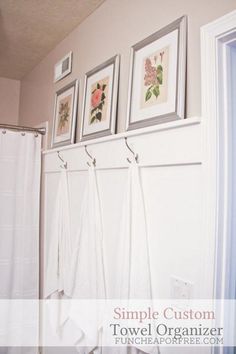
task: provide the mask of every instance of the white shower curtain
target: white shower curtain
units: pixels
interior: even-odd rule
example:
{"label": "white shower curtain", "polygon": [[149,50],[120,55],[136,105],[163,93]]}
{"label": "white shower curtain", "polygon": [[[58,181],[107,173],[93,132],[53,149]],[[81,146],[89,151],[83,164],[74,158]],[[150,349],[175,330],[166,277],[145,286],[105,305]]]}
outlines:
{"label": "white shower curtain", "polygon": [[[39,204],[40,182],[41,158],[41,135],[36,136],[34,133],[27,133],[15,132],[1,129],[0,132],[0,278],[1,282],[0,291],[0,299],[37,299],[39,296]],[[0,353],[36,353],[36,349],[22,348],[0,348]],[[6,326],[14,323],[14,316],[10,319],[8,315]],[[18,312],[23,311],[19,307]]]}

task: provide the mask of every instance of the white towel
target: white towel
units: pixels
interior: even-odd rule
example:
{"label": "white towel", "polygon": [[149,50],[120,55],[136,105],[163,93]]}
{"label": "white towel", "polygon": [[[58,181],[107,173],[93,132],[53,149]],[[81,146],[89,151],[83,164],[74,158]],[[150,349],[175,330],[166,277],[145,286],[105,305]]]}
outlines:
{"label": "white towel", "polygon": [[[121,224],[120,233],[117,247],[117,251],[120,256],[119,268],[118,269],[116,290],[117,298],[127,300],[127,304],[132,304],[132,299],[142,299],[150,302],[150,306],[152,306],[152,295],[151,276],[147,225],[146,216],[143,192],[138,164],[134,161],[129,166],[127,182],[127,187],[125,194]],[[144,353],[159,353],[158,347],[152,347],[136,346],[136,348],[115,347],[103,349],[103,353],[116,354],[135,352],[140,354],[140,351]]]}
{"label": "white towel", "polygon": [[[79,227],[77,239],[77,245],[73,253],[70,272],[71,276],[70,282],[71,286],[70,295],[73,299],[105,299],[106,295],[104,271],[103,252],[103,242],[102,227],[101,210],[96,175],[94,167],[89,167],[88,174],[87,186],[85,190],[81,214],[79,220]],[[81,332],[78,338],[78,351],[84,354],[89,352],[98,346],[99,336],[101,325],[100,310],[95,303],[91,302],[91,306],[88,314],[88,309],[74,306],[74,302],[72,302],[70,317],[75,323]]]}
{"label": "white towel", "polygon": [[71,258],[72,250],[70,226],[70,217],[69,194],[67,171],[63,169],[60,173],[60,177],[57,194],[51,226],[49,250],[47,257],[46,271],[45,292],[45,297],[48,297],[56,292],[62,292],[67,296],[67,289],[70,288],[68,281],[69,280],[68,273]]}
{"label": "white towel", "polygon": [[117,294],[120,299],[151,299],[151,283],[150,264],[147,229],[146,215],[142,188],[140,178],[140,172],[137,163],[132,162],[128,171],[127,188],[125,195],[121,225],[119,240],[120,246],[120,254],[122,254],[122,262],[119,262],[120,270],[117,279]]}

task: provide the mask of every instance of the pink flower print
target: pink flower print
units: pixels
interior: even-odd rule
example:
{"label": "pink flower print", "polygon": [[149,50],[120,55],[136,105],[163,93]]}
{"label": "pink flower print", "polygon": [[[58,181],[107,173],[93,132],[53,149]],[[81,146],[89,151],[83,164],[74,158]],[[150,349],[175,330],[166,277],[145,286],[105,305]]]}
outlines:
{"label": "pink flower print", "polygon": [[102,95],[103,91],[100,89],[96,89],[92,95],[91,100],[91,104],[93,108],[96,108],[101,102]]}

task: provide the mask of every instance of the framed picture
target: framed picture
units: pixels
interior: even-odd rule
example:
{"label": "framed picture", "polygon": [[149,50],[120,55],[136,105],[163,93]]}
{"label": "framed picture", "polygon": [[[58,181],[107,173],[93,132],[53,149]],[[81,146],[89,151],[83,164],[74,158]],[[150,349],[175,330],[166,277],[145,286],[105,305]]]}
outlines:
{"label": "framed picture", "polygon": [[54,83],[62,79],[71,73],[72,69],[72,53],[71,51],[58,62],[56,64],[54,67]]}
{"label": "framed picture", "polygon": [[119,61],[119,55],[113,57],[89,72],[85,76],[85,81],[83,105],[82,124],[81,134],[80,138],[83,140],[91,139],[115,133],[116,125],[117,96],[118,92]]}
{"label": "framed picture", "polygon": [[75,80],[63,88],[56,92],[55,98],[54,113],[53,127],[52,136],[51,147],[55,147],[69,144],[74,143],[75,137],[76,122],[77,110],[78,88],[78,80]]}
{"label": "framed picture", "polygon": [[178,119],[184,118],[185,110],[185,91],[186,69],[186,52],[187,30],[187,17],[184,16],[164,28],[138,43],[131,48],[131,60],[129,90],[127,124],[127,130],[129,130]]}

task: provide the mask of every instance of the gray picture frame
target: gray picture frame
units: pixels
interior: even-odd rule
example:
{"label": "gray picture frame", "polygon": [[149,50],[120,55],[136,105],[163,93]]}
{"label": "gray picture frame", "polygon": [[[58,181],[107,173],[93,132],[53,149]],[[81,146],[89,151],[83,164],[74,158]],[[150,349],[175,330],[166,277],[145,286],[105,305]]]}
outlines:
{"label": "gray picture frame", "polygon": [[[72,144],[75,142],[76,127],[77,117],[78,99],[79,87],[79,80],[76,79],[62,88],[57,91],[56,91],[55,95],[54,106],[54,111],[53,124],[51,142],[51,148],[54,148],[67,145]],[[69,138],[59,142],[55,142],[55,134],[56,124],[57,116],[56,118],[58,100],[61,94],[64,93],[74,86],[74,96],[72,106],[72,107],[71,130]]]}
{"label": "gray picture frame", "polygon": [[[96,67],[85,74],[84,87],[83,101],[82,112],[82,120],[80,134],[80,141],[84,141],[101,137],[117,133],[116,132],[117,108],[118,93],[119,75],[120,55],[117,54]],[[86,117],[85,118],[86,102],[90,97],[88,93],[88,78],[89,78],[96,74],[100,71],[111,65],[114,65],[113,71],[112,86],[111,103],[111,107],[109,121],[109,125],[108,129],[103,130],[88,134],[84,133],[84,124]]]}
{"label": "gray picture frame", "polygon": [[[187,50],[187,16],[183,16],[176,20],[167,26],[151,35],[143,40],[137,43],[131,47],[129,80],[128,97],[127,113],[126,130],[131,130],[136,129],[171,121],[185,118],[185,108],[186,72]],[[171,112],[166,112],[166,114],[157,115],[149,118],[145,118],[142,120],[135,121],[131,121],[131,110],[134,103],[132,100],[133,82],[135,73],[134,70],[134,65],[135,57],[140,49],[141,49],[175,30],[178,30],[178,43],[177,56],[176,58],[177,64],[176,81],[177,85],[176,89],[175,106],[175,110]]]}

